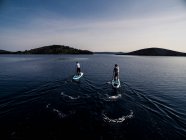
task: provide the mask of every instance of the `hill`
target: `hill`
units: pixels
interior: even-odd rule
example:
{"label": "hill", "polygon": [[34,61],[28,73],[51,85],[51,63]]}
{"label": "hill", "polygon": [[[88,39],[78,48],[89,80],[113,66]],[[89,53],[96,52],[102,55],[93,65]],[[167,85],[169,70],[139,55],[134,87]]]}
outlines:
{"label": "hill", "polygon": [[180,52],[175,51],[161,48],[144,48],[146,49],[142,49],[134,51],[127,53],[118,53],[118,55],[132,55],[147,56],[186,56],[186,53]]}
{"label": "hill", "polygon": [[37,48],[36,48],[29,50],[22,51],[12,52],[4,51],[4,54],[11,54],[9,53],[16,54],[93,54],[93,52],[86,50],[82,50],[74,48],[68,46],[60,45],[51,45],[49,46],[45,46]]}
{"label": "hill", "polygon": [[13,53],[5,50],[0,50],[0,54],[10,54]]}
{"label": "hill", "polygon": [[33,49],[26,51],[25,51],[22,53],[29,54],[93,54],[91,51],[85,50],[76,49],[68,46],[60,45],[53,45],[49,46],[46,46],[38,48]]}

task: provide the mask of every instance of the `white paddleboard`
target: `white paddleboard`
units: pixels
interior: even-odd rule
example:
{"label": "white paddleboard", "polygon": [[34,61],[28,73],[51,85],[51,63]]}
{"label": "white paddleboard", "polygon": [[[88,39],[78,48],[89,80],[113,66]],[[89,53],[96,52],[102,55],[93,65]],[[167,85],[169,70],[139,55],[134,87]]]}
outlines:
{"label": "white paddleboard", "polygon": [[115,88],[119,88],[120,86],[120,80],[118,79],[119,80],[114,80],[113,78],[112,82],[112,86]]}
{"label": "white paddleboard", "polygon": [[80,72],[80,75],[74,75],[73,78],[74,80],[78,80],[83,76],[83,72]]}

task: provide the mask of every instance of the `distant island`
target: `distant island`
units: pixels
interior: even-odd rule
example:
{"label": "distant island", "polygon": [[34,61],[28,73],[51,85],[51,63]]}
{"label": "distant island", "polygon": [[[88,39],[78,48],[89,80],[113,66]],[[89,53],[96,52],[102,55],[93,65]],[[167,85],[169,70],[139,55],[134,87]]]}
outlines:
{"label": "distant island", "polygon": [[186,53],[180,52],[175,51],[161,48],[144,48],[146,49],[142,49],[126,53],[117,53],[117,55],[131,55],[146,56],[186,56]]}
{"label": "distant island", "polygon": [[0,54],[11,54],[12,52],[4,50],[0,50]]}
{"label": "distant island", "polygon": [[51,45],[49,46],[45,46],[29,50],[21,51],[13,52],[2,50],[0,50],[0,54],[93,54],[93,52],[86,50],[82,50],[74,48],[68,46],[60,45]]}
{"label": "distant island", "polygon": [[130,55],[147,56],[186,56],[186,53],[176,51],[160,48],[146,48],[130,52],[126,53],[122,52],[92,52],[88,50],[82,50],[74,48],[68,46],[60,45],[51,45],[49,46],[45,46],[37,48],[36,48],[29,50],[13,52],[4,50],[0,50],[0,54],[108,54],[125,55]]}

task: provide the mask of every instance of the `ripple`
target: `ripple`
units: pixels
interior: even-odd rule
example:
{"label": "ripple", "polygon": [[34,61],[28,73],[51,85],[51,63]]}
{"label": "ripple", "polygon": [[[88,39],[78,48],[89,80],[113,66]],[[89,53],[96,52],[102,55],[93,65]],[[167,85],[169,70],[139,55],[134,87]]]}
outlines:
{"label": "ripple", "polygon": [[132,110],[130,110],[130,113],[128,115],[124,116],[114,119],[108,117],[107,115],[103,114],[103,118],[105,122],[114,123],[121,123],[127,120],[128,119],[132,119],[134,116],[134,114]]}
{"label": "ripple", "polygon": [[109,96],[111,95],[106,94],[106,96],[102,98],[102,97],[100,98],[106,101],[116,101],[121,98],[122,98],[122,95],[121,94],[113,95]]}
{"label": "ripple", "polygon": [[78,61],[87,60],[89,58],[76,58],[68,57],[70,58],[65,57],[63,58],[59,58],[56,60],[63,61]]}
{"label": "ripple", "polygon": [[51,106],[51,104],[47,104],[46,107],[46,109],[49,109],[52,113],[56,113],[59,118],[62,119],[74,114],[75,114],[75,111],[69,111],[66,113],[63,112],[62,109],[58,109]]}
{"label": "ripple", "polygon": [[64,92],[61,92],[61,96],[68,97],[70,99],[75,100],[80,98],[80,96],[75,97],[68,95],[64,94]]}

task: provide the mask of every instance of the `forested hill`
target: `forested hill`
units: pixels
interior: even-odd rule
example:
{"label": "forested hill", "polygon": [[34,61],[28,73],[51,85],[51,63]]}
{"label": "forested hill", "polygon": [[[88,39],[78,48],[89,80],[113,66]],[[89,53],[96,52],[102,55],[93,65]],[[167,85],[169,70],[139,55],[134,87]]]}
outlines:
{"label": "forested hill", "polygon": [[0,54],[8,54],[13,53],[5,50],[4,50],[0,50]]}
{"label": "forested hill", "polygon": [[186,56],[186,53],[180,52],[175,51],[161,48],[147,48],[139,50],[138,50],[127,53],[117,53],[120,55],[133,55],[148,56]]}
{"label": "forested hill", "polygon": [[94,53],[88,50],[84,50],[73,48],[68,46],[60,45],[51,45],[49,46],[45,46],[37,48],[32,49],[30,50],[20,51],[14,52],[10,52],[2,50],[0,50],[0,54],[92,54]]}
{"label": "forested hill", "polygon": [[30,54],[94,54],[90,51],[86,50],[82,50],[74,48],[68,46],[60,45],[52,45],[50,46],[46,46],[38,48],[33,49],[26,51],[25,51],[21,53]]}

